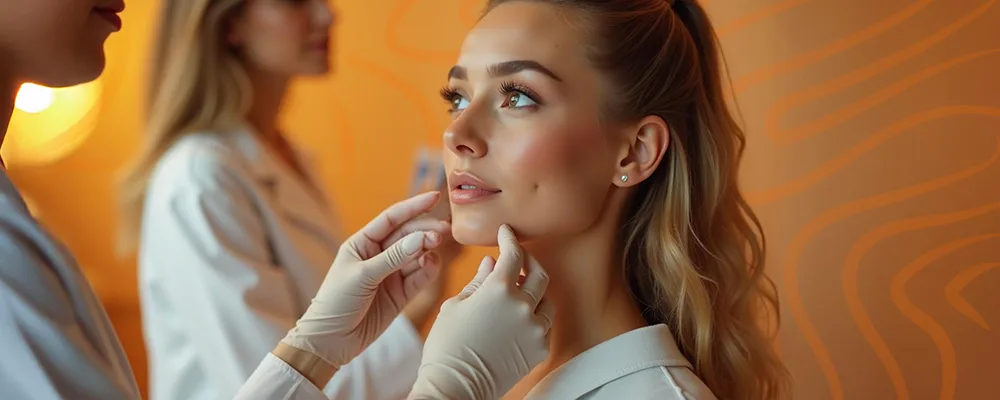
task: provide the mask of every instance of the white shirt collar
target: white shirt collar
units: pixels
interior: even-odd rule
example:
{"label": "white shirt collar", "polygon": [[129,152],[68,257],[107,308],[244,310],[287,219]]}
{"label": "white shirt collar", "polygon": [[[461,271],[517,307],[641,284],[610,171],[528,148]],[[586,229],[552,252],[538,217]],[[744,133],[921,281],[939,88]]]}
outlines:
{"label": "white shirt collar", "polygon": [[681,367],[692,368],[691,364],[680,351],[668,326],[663,323],[634,330],[620,335],[604,342],[578,355],[549,374],[530,391],[525,399],[576,399],[614,380],[648,368],[663,367]]}

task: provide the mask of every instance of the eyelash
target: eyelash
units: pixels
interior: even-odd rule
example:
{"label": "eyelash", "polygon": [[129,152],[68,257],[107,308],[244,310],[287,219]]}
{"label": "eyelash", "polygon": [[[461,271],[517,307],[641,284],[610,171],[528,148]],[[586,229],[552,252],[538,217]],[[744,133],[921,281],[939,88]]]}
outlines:
{"label": "eyelash", "polygon": [[459,110],[456,110],[454,105],[455,101],[463,97],[463,95],[454,89],[449,87],[445,87],[440,90],[440,95],[445,102],[449,104],[448,114],[453,114]]}
{"label": "eyelash", "polygon": [[452,102],[462,95],[456,90],[449,87],[445,87],[440,90],[440,97],[447,102]]}
{"label": "eyelash", "polygon": [[502,95],[507,96],[513,93],[520,93],[526,96],[538,105],[542,105],[542,102],[539,96],[531,89],[523,85],[510,81],[505,81],[501,83],[499,90]]}
{"label": "eyelash", "polygon": [[[536,92],[525,86],[511,81],[505,81],[501,83],[498,92],[504,96],[509,96],[510,94],[517,93],[523,94],[533,101],[538,105],[542,105],[543,104]],[[454,102],[464,96],[456,89],[449,87],[445,87],[440,90],[440,95],[444,101],[448,103],[451,107],[447,112],[452,113],[459,111],[454,108]]]}

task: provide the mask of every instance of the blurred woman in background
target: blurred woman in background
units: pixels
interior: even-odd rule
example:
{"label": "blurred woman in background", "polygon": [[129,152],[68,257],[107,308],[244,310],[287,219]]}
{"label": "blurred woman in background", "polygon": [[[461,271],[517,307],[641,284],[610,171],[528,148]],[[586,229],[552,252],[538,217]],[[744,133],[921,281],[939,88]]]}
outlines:
{"label": "blurred woman in background", "polygon": [[[149,358],[152,400],[230,399],[307,308],[336,254],[339,244],[335,213],[318,184],[308,157],[292,148],[278,124],[281,105],[291,81],[297,76],[326,74],[330,70],[331,28],[336,20],[327,0],[165,0],[150,76],[145,144],[121,185],[123,249],[137,249],[143,322]],[[372,346],[338,372],[326,389],[327,394],[354,399],[403,399],[415,380],[423,342],[417,331],[436,309],[444,288],[440,281],[418,297]],[[448,263],[459,247],[453,246],[440,256]],[[429,230],[441,221],[427,219]],[[375,370],[386,379],[375,382]]]}

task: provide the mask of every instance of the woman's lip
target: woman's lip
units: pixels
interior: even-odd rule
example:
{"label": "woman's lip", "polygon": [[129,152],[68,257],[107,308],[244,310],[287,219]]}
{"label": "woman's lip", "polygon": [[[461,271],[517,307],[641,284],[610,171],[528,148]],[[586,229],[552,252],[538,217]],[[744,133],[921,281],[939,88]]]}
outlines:
{"label": "woman's lip", "polygon": [[330,41],[329,39],[325,39],[317,43],[312,47],[317,50],[326,52],[329,51]]}
{"label": "woman's lip", "polygon": [[464,205],[487,200],[502,192],[498,190],[489,190],[477,188],[469,189],[464,189],[460,187],[455,187],[450,192],[450,200],[453,205]]}
{"label": "woman's lip", "polygon": [[454,190],[460,189],[464,185],[473,186],[480,189],[491,192],[499,192],[500,190],[487,184],[480,178],[468,172],[452,172],[449,176],[448,180],[450,187]]}
{"label": "woman's lip", "polygon": [[110,23],[116,32],[121,30],[123,25],[121,18],[116,10],[109,8],[95,8],[94,12],[98,14],[101,18]]}

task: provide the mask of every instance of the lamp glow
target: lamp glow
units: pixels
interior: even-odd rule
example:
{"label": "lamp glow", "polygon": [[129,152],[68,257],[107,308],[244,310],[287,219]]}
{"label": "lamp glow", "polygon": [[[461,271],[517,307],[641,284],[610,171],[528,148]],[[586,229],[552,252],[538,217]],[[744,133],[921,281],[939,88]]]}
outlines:
{"label": "lamp glow", "polygon": [[45,165],[70,154],[81,145],[94,129],[99,114],[102,89],[102,82],[100,78],[92,82],[64,88],[53,88],[32,84],[23,84],[15,100],[15,106],[0,154],[7,165]]}
{"label": "lamp glow", "polygon": [[15,108],[31,114],[39,113],[49,108],[54,103],[54,93],[53,89],[38,85],[29,83],[25,83],[20,88],[15,100]]}

